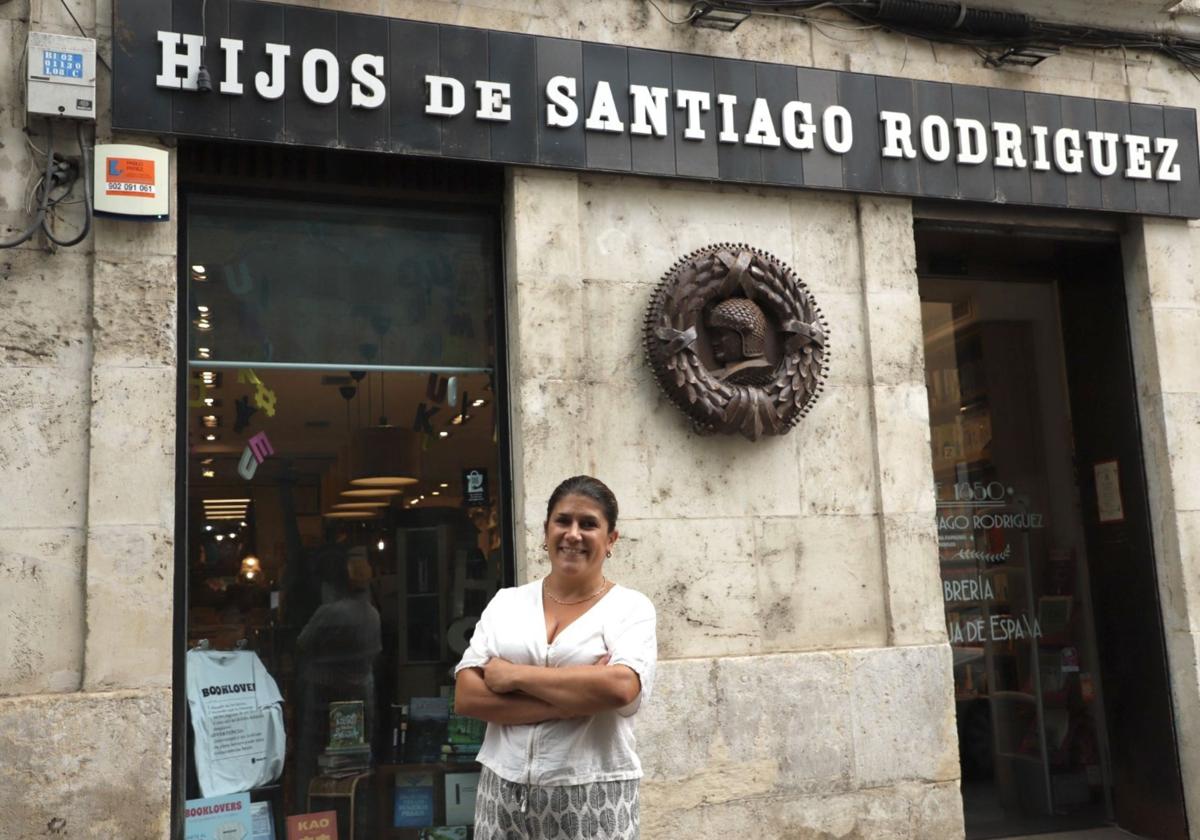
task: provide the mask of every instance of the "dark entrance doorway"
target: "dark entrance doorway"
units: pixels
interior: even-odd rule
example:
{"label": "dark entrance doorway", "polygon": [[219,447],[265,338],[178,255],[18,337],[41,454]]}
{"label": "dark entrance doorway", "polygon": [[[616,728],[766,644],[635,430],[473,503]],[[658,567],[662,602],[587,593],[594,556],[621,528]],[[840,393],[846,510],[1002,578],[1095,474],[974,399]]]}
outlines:
{"label": "dark entrance doorway", "polygon": [[1115,824],[1144,838],[1187,838],[1139,431],[1118,243],[1020,234],[1011,230],[965,230],[931,224],[916,228],[944,602],[954,666],[967,838],[990,838]]}

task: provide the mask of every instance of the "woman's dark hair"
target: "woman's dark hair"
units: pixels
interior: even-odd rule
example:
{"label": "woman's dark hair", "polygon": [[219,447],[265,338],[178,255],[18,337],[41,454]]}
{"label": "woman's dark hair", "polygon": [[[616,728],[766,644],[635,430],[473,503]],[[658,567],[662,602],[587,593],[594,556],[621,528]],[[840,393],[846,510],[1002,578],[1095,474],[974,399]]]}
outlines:
{"label": "woman's dark hair", "polygon": [[605,517],[610,532],[616,527],[618,512],[618,505],[615,495],[604,483],[597,479],[586,475],[577,475],[569,478],[560,483],[551,494],[547,507],[547,523],[557,503],[569,495],[579,495],[590,499],[600,505]]}

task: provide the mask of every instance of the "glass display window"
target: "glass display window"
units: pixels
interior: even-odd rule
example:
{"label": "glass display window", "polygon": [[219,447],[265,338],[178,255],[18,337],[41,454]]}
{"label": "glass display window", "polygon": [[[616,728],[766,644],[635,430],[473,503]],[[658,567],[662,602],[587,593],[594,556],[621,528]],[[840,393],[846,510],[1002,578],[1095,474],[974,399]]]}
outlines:
{"label": "glass display window", "polygon": [[188,713],[187,815],[200,816],[248,809],[256,840],[334,829],[341,840],[469,838],[483,722],[455,715],[452,673],[490,596],[510,580],[501,375],[497,350],[498,226],[494,213],[477,207],[342,204],[195,193],[186,204],[187,352],[186,688]]}
{"label": "glass display window", "polygon": [[1070,424],[1054,285],[1048,282],[922,278],[921,289],[932,466],[935,480],[939,559],[948,636],[952,648],[965,814],[969,838],[996,837],[1102,824],[1109,812],[1110,781],[1083,536],[1072,464]]}

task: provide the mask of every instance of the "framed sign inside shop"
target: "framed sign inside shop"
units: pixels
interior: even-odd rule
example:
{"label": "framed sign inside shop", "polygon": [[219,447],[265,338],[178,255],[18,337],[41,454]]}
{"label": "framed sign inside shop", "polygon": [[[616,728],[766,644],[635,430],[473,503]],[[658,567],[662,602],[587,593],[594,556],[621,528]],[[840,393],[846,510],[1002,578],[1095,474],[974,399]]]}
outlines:
{"label": "framed sign inside shop", "polygon": [[896,78],[586,42],[243,0],[114,0],[113,128],[136,131],[716,181],[1200,218],[1200,166],[1195,109]]}

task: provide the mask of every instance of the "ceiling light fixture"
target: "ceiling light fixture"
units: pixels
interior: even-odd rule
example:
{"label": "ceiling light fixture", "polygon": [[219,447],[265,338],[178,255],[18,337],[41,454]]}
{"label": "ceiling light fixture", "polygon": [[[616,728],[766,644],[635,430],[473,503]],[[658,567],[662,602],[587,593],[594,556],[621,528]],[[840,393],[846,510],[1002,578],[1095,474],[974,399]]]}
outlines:
{"label": "ceiling light fixture", "polygon": [[446,438],[450,436],[450,432],[445,430],[443,430],[439,432],[439,437],[442,438]]}
{"label": "ceiling light fixture", "polygon": [[203,265],[197,264],[191,266],[192,272],[196,274],[206,274],[206,267]]}
{"label": "ceiling light fixture", "polygon": [[197,350],[198,357],[201,359],[206,360],[211,358],[211,353],[210,348],[202,347]]}
{"label": "ceiling light fixture", "polygon": [[215,434],[210,433],[205,436],[205,440],[209,442],[213,442],[217,441],[219,436]]}
{"label": "ceiling light fixture", "polygon": [[341,491],[340,495],[345,497],[358,498],[389,497],[399,495],[402,491],[393,487],[365,487],[361,488],[353,488]]}
{"label": "ceiling light fixture", "polygon": [[472,406],[477,408],[485,405],[486,401],[482,398],[478,398],[473,401]]}
{"label": "ceiling light fixture", "polygon": [[211,469],[203,469],[201,473],[203,478],[210,479],[215,477],[215,471]]}

